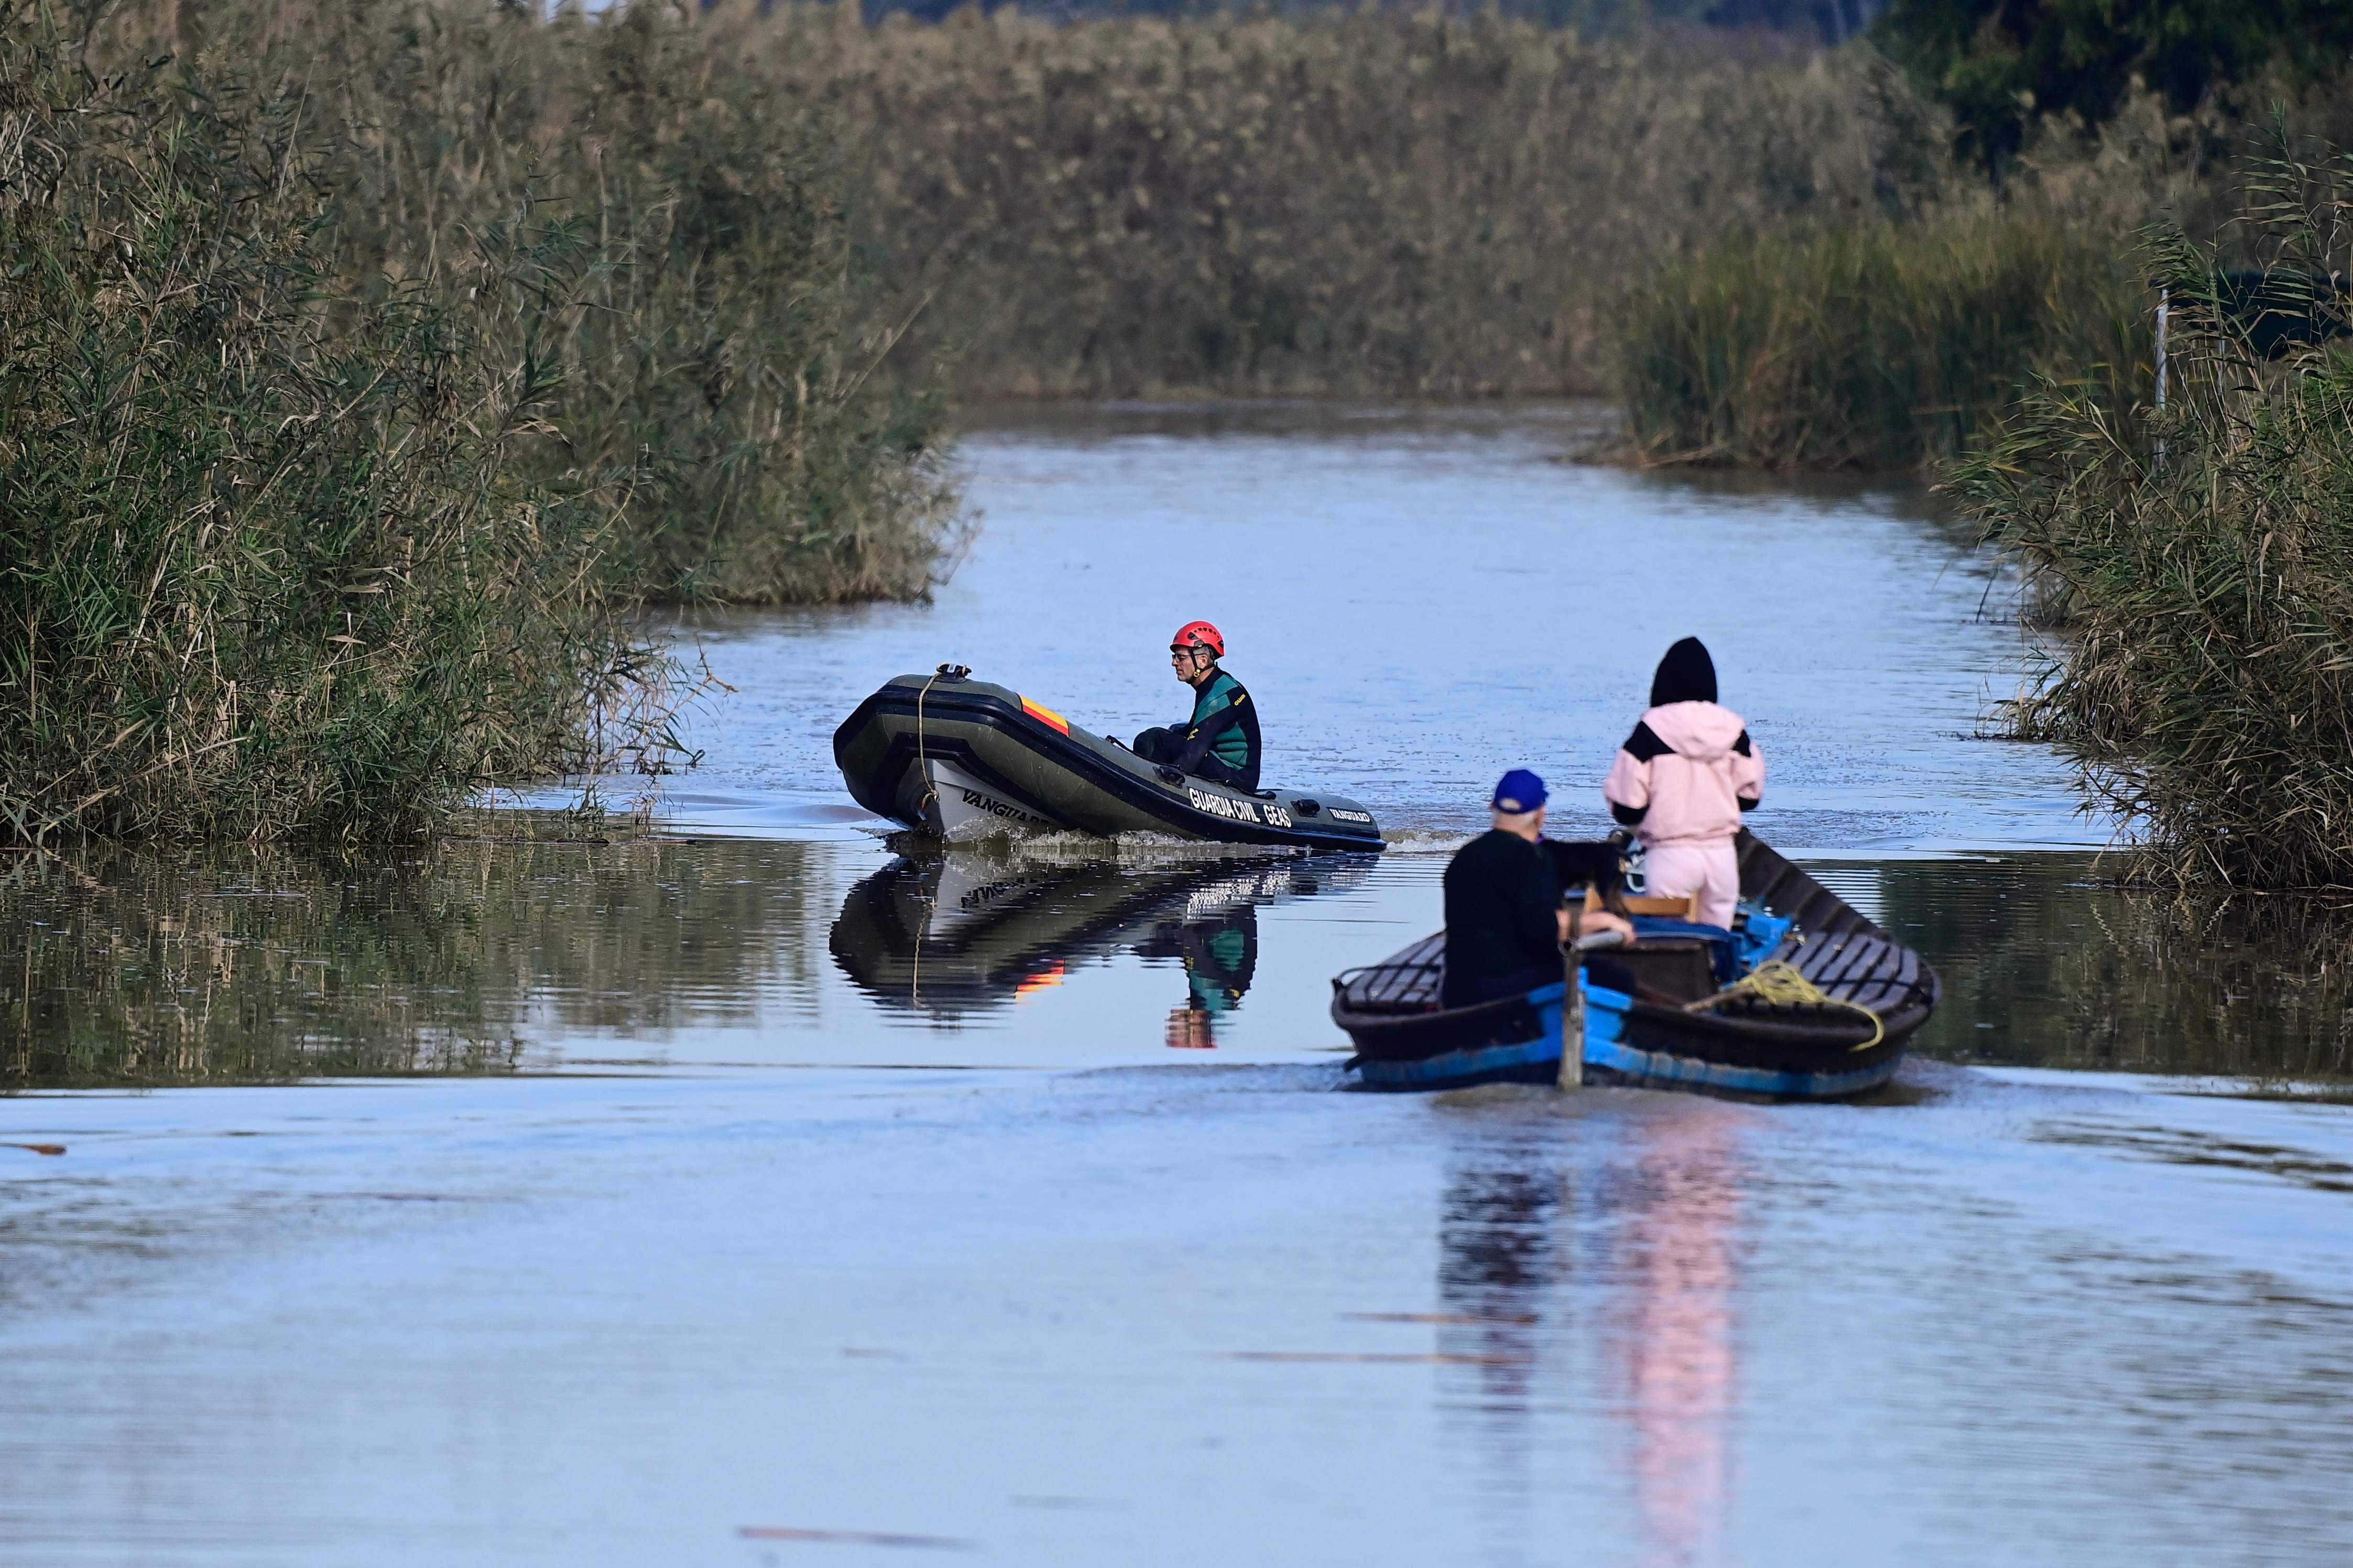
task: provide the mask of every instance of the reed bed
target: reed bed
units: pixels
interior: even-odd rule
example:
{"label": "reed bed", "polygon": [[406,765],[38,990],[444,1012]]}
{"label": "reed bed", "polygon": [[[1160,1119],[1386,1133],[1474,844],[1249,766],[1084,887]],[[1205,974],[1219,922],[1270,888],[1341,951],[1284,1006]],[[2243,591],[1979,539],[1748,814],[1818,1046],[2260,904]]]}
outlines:
{"label": "reed bed", "polygon": [[[2075,760],[2092,801],[2144,833],[2149,870],[2186,884],[2284,888],[2353,885],[2353,363],[2340,337],[2267,359],[2257,351],[2264,323],[2237,309],[2216,249],[2175,232],[2154,231],[2140,258],[2143,275],[2174,281],[2169,406],[2138,430],[2095,398],[2053,385],[2021,405],[1994,443],[1954,468],[1949,483],[1992,541],[2029,572],[2059,648],[2037,686],[2005,710],[2015,734],[2054,742]],[[2291,275],[2342,269],[2353,237],[2353,158],[2290,155],[2285,151],[2254,166],[2247,226],[2232,247]]]}
{"label": "reed bed", "polygon": [[2153,377],[2145,288],[2106,230],[2051,208],[1970,205],[1925,219],[1821,228],[1804,226],[1732,237],[1694,256],[1661,266],[1629,290],[1621,321],[1621,375],[1630,437],[1647,460],[1789,468],[1911,467],[1957,457],[1989,432],[2021,395],[2039,382],[2066,378],[2103,407],[2124,412],[2147,398]]}
{"label": "reed bed", "polygon": [[0,245],[12,276],[0,295],[0,837],[36,841],[63,832],[404,837],[426,830],[481,779],[564,766],[607,709],[627,710],[651,654],[632,640],[597,565],[629,487],[594,475],[538,483],[526,478],[556,383],[539,344],[545,326],[576,309],[577,243],[563,230],[486,226],[465,247],[466,292],[404,286],[364,300],[340,293],[333,272],[335,202],[325,161],[298,135],[296,104],[266,89],[206,96],[151,71],[101,78],[81,68],[75,40],[16,15],[0,30]]}
{"label": "reed bed", "polygon": [[[353,266],[399,279],[430,266],[456,232],[533,195],[595,224],[613,295],[565,347],[575,386],[559,422],[586,457],[678,447],[672,490],[638,520],[670,592],[783,599],[921,592],[932,558],[955,545],[935,450],[943,384],[965,398],[1192,392],[1455,396],[1608,390],[1611,301],[1643,268],[1730,229],[1903,209],[1943,178],[1942,122],[1876,58],[1669,29],[1594,41],[1526,19],[1373,9],[1067,21],[967,8],[934,26],[897,16],[870,27],[852,5],[723,0],[710,7],[625,6],[547,20],[482,0],[177,0],[174,8],[117,12],[105,37],[112,60],[173,50],[206,71],[257,59],[307,83],[306,112],[332,122],[351,150]],[[912,516],[902,552],[883,537]]]}
{"label": "reed bed", "polygon": [[1726,230],[1903,208],[1942,176],[1941,125],[1892,71],[1864,54],[1824,58],[1693,32],[1599,41],[1496,14],[1355,10],[1055,23],[969,7],[934,26],[896,19],[868,28],[846,7],[780,5],[765,17],[731,2],[702,23],[713,54],[788,96],[824,106],[859,172],[855,235],[898,296],[931,303],[913,321],[910,347],[953,361],[953,384],[964,396],[1351,394],[1436,397],[1604,392],[1611,385],[1612,302],[1642,268]]}
{"label": "reed bed", "polygon": [[659,599],[807,604],[923,596],[962,537],[956,495],[942,447],[943,401],[935,360],[897,351],[922,298],[897,293],[857,248],[850,224],[855,173],[820,101],[740,62],[728,32],[649,5],[537,21],[528,8],[463,0],[184,0],[172,11],[116,11],[96,37],[107,58],[130,61],[175,50],[198,79],[267,79],[312,129],[336,192],[338,281],[370,299],[428,279],[460,284],[469,236],[517,221],[569,225],[584,247],[577,308],[539,332],[551,378],[545,471],[635,476],[612,545],[615,578]]}
{"label": "reed bed", "polygon": [[771,108],[746,80],[698,80],[683,32],[644,16],[550,27],[491,6],[252,4],[164,11],[0,6],[0,838],[38,842],[67,834],[403,839],[432,832],[484,784],[662,762],[676,671],[633,630],[646,598],[833,601],[924,594],[961,527],[935,437],[940,403],[922,373],[877,374],[899,330],[853,261],[836,145],[801,105]]}
{"label": "reed bed", "polygon": [[[2019,398],[2045,384],[2063,384],[2127,424],[2154,391],[2149,295],[2133,236],[2159,221],[2246,261],[2246,237],[2234,226],[2268,131],[2238,121],[2217,101],[2185,118],[2144,91],[2134,95],[2096,140],[2052,128],[1997,193],[1948,163],[1909,203],[1859,216],[1733,226],[1683,252],[1667,250],[1625,290],[1615,321],[1616,387],[1627,408],[1632,447],[1647,460],[1776,468],[1932,468],[1988,439]],[[2274,107],[2291,134],[2340,143],[2353,135],[2353,72],[2314,82],[2278,77],[2247,94]]]}

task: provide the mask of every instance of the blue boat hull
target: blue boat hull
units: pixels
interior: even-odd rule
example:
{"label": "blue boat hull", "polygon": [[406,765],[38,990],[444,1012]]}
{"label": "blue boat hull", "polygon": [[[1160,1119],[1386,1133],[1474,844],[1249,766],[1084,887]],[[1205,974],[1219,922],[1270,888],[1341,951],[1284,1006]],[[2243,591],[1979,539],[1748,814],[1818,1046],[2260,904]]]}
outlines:
{"label": "blue boat hull", "polygon": [[[1627,1020],[1633,1000],[1621,993],[1586,984],[1583,1058],[1585,1082],[1699,1091],[1735,1097],[1789,1100],[1837,1100],[1864,1093],[1891,1080],[1900,1065],[1900,1051],[1851,1070],[1797,1072],[1708,1060],[1637,1046],[1628,1039]],[[1359,1059],[1356,1068],[1366,1087],[1388,1090],[1431,1091],[1497,1082],[1556,1083],[1561,1061],[1564,985],[1556,984],[1528,994],[1540,1032],[1523,1041],[1491,1044],[1409,1059]]]}
{"label": "blue boat hull", "polygon": [[1524,1041],[1483,1045],[1416,1058],[1386,1060],[1358,1059],[1356,1066],[1361,1080],[1371,1088],[1403,1090],[1433,1090],[1504,1081],[1554,1084],[1558,1079],[1566,984],[1556,984],[1529,994],[1527,1000],[1535,1014],[1538,1031]]}

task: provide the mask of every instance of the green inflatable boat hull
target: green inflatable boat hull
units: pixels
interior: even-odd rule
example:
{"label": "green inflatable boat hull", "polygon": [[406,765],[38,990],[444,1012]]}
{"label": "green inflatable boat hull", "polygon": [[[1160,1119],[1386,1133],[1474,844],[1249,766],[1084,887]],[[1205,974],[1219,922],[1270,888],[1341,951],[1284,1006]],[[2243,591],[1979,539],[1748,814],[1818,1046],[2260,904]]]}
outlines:
{"label": "green inflatable boat hull", "polygon": [[1074,831],[1098,836],[1155,835],[1186,840],[1376,852],[1385,846],[1373,815],[1354,800],[1310,788],[1243,791],[1148,763],[1115,741],[1082,730],[1056,711],[1006,688],[945,672],[896,677],[863,701],[834,733],[834,753],[850,794],[867,811],[950,839],[1007,833]]}

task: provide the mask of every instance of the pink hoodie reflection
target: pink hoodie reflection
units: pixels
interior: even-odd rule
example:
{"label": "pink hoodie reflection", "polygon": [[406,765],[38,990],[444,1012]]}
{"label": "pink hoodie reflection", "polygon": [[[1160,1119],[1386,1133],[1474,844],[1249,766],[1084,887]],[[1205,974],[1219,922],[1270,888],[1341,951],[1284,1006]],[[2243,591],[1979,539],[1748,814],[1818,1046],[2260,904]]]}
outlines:
{"label": "pink hoodie reflection", "polygon": [[1740,828],[1742,810],[1761,799],[1766,767],[1739,715],[1712,701],[1683,700],[1649,708],[1614,760],[1602,789],[1620,821],[1630,821],[1646,847],[1730,843]]}

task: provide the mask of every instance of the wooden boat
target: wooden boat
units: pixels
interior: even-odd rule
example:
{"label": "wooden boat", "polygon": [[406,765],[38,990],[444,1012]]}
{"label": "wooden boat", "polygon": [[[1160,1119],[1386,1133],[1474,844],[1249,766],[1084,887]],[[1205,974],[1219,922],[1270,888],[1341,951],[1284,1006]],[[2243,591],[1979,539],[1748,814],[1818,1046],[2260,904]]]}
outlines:
{"label": "wooden boat", "polygon": [[835,757],[852,796],[871,812],[950,839],[1060,830],[1105,836],[1134,834],[1320,851],[1379,852],[1386,847],[1372,814],[1354,799],[1315,789],[1240,790],[1146,762],[1113,739],[1091,733],[1050,708],[1003,687],[973,679],[963,667],[942,666],[934,675],[896,677],[863,701],[835,731]]}
{"label": "wooden boat", "polygon": [[1773,1100],[1840,1100],[1864,1093],[1893,1078],[1914,1035],[1938,1001],[1941,982],[1926,962],[1759,840],[1744,832],[1738,845],[1743,904],[1766,917],[1751,922],[1750,968],[1775,960],[1796,968],[1830,1003],[1786,1003],[1742,994],[1704,1012],[1686,1007],[1724,989],[1716,946],[1699,934],[1708,929],[1636,921],[1644,931],[1633,945],[1608,951],[1611,975],[1634,982],[1631,992],[1597,983],[1590,972],[1601,954],[1586,953],[1578,977],[1581,1008],[1567,995],[1567,980],[1519,996],[1450,1011],[1439,1007],[1445,938],[1438,932],[1379,963],[1336,976],[1331,1015],[1356,1045],[1351,1064],[1367,1087],[1390,1089],[1437,1089],[1492,1081],[1558,1082],[1565,1015],[1583,1014],[1582,1080]]}

